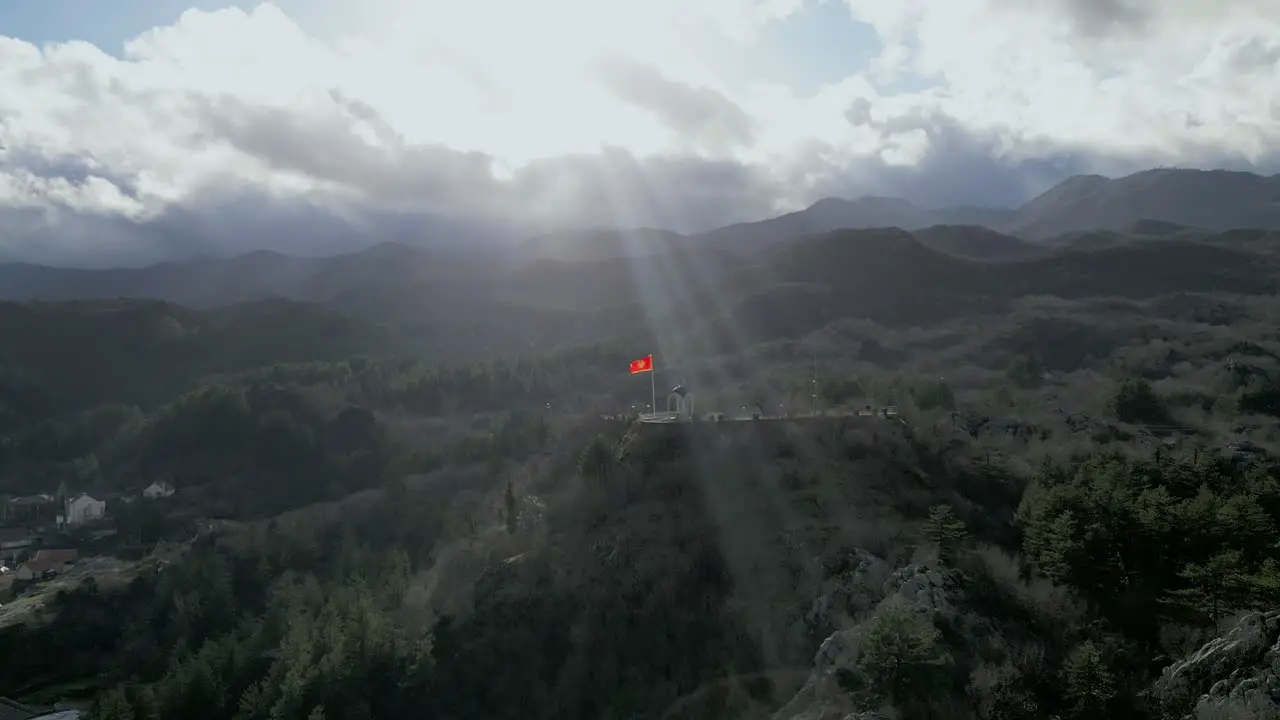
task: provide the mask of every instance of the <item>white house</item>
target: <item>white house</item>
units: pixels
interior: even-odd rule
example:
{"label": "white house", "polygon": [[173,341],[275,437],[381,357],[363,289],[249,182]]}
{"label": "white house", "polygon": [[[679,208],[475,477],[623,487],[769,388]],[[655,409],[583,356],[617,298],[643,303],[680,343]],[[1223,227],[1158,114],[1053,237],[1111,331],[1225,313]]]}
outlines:
{"label": "white house", "polygon": [[172,496],[175,491],[173,487],[167,483],[162,481],[154,482],[142,491],[143,497],[150,499],[163,498]]}
{"label": "white house", "polygon": [[67,525],[75,526],[94,521],[105,516],[106,502],[94,499],[86,494],[82,493],[66,501],[65,521]]}

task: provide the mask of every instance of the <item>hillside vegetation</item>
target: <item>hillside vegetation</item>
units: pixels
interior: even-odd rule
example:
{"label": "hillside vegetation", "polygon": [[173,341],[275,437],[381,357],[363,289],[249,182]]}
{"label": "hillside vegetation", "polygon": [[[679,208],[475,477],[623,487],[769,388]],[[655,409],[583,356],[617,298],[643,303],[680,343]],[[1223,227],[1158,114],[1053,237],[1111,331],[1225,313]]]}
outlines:
{"label": "hillside vegetation", "polygon": [[[630,255],[571,259],[553,242],[508,265],[432,264],[420,251],[396,246],[313,263],[299,286],[331,288],[334,294],[189,308],[159,300],[103,299],[0,304],[0,492],[90,493],[111,499],[101,533],[73,531],[58,541],[134,564],[127,580],[52,591],[26,620],[0,629],[0,694],[36,704],[78,700],[98,719],[177,718],[738,718],[1274,718],[1280,584],[1280,304],[1268,232],[1200,233],[1149,224],[1099,249],[1032,245],[982,229],[850,230],[804,236],[699,273],[720,249],[661,250],[676,239],[653,233]],[[649,400],[651,378],[626,374],[628,360],[656,353],[655,388],[689,387],[700,411],[764,419],[661,426],[634,422]],[[177,487],[172,499],[123,501],[157,478]],[[683,289],[649,301],[658,276]],[[1086,180],[1075,203],[1092,198],[1097,182]]]}
{"label": "hillside vegetation", "polygon": [[[1067,238],[1053,245],[1034,245],[980,227],[933,227],[913,234],[897,229],[842,230],[789,239],[744,259],[713,244],[693,243],[669,252],[670,238],[601,233],[588,236],[599,251],[574,255],[537,239],[517,255],[491,257],[482,252],[416,250],[402,245],[382,245],[360,253],[319,260],[264,254],[119,271],[70,271],[41,269],[25,282],[0,283],[0,296],[91,299],[139,294],[206,309],[275,297],[316,304],[353,322],[382,329],[388,342],[361,346],[426,354],[450,360],[471,360],[500,355],[527,355],[610,342],[692,344],[697,351],[735,352],[758,342],[803,334],[840,318],[860,317],[893,327],[935,324],[961,317],[1004,311],[1016,300],[1033,296],[1149,298],[1178,292],[1272,294],[1277,257],[1271,233],[1241,233]],[[303,344],[295,354],[252,358],[265,362],[308,358]],[[250,347],[262,350],[262,338]]]}

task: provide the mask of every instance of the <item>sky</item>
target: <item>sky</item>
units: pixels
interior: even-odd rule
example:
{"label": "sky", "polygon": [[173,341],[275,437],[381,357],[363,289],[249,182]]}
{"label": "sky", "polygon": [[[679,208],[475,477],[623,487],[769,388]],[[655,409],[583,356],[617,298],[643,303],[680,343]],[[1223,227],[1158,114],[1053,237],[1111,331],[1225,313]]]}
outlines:
{"label": "sky", "polygon": [[798,209],[826,196],[898,195],[923,205],[1015,206],[1074,173],[1120,175],[1155,166],[1280,170],[1280,4],[1272,0],[726,0],[467,0],[279,0],[269,3],[204,0],[0,0],[0,257],[63,264],[116,264],[266,248],[313,255],[382,240],[484,242],[578,226],[656,226],[692,232]]}

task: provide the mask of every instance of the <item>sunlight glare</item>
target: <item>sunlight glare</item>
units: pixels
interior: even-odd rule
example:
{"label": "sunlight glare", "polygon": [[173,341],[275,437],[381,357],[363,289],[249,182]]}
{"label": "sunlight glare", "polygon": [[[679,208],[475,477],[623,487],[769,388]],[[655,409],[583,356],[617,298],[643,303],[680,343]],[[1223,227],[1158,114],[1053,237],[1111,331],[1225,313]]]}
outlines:
{"label": "sunlight glare", "polygon": [[488,152],[512,164],[565,153],[595,152],[609,144],[644,153],[658,151],[671,143],[669,132],[645,113],[619,104],[599,79],[599,62],[610,56],[629,56],[645,62],[670,63],[673,58],[691,57],[689,30],[697,24],[696,16],[662,0],[642,7],[587,0],[549,0],[538,3],[515,3],[504,0],[474,0],[468,3],[415,3],[404,0],[369,2],[360,23],[364,37],[343,39],[344,50],[381,71],[369,74],[358,91],[412,142],[438,142]]}

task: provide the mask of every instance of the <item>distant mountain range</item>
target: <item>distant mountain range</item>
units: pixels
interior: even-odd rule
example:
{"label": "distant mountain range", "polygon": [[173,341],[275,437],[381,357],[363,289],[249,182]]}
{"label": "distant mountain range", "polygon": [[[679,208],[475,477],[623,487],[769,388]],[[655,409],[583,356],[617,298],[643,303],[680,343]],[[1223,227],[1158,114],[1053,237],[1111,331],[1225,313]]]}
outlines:
{"label": "distant mountain range", "polygon": [[[1280,233],[1245,231],[1190,235],[1182,227],[1150,226],[1174,237],[1102,234],[1115,242],[1101,248],[1044,247],[973,226],[937,226],[913,233],[894,228],[843,230],[791,239],[748,258],[713,248],[682,248],[631,257],[609,256],[584,260],[527,255],[517,263],[497,263],[484,255],[432,252],[391,244],[328,259],[303,259],[267,253],[117,271],[76,271],[12,265],[0,269],[0,287],[9,295],[18,279],[26,283],[22,295],[43,297],[45,302],[0,302],[0,435],[30,415],[23,408],[58,407],[73,411],[80,400],[153,404],[188,386],[193,378],[271,364],[410,352],[445,361],[544,354],[566,347],[605,344],[635,352],[657,351],[672,363],[707,352],[736,353],[768,341],[799,338],[845,319],[866,318],[886,326],[921,326],[1005,311],[1021,297],[1044,295],[1070,299],[1102,297],[1191,299],[1189,293],[1275,294],[1280,273]],[[620,247],[654,238],[639,238],[607,237]],[[106,299],[145,293],[160,299]]]}
{"label": "distant mountain range", "polygon": [[1267,177],[1245,172],[1156,169],[1113,180],[1097,175],[1071,177],[1016,209],[959,208],[927,209],[898,198],[867,197],[855,200],[824,198],[807,209],[758,222],[732,225],[702,236],[751,253],[785,238],[846,228],[896,227],[911,231],[938,225],[976,225],[1027,240],[1043,242],[1086,231],[1126,231],[1140,223],[1164,223],[1210,231],[1222,231],[1237,228],[1280,229],[1280,176]]}
{"label": "distant mountain range", "polygon": [[1005,212],[978,209],[926,210],[896,199],[824,200],[801,212],[690,237],[659,229],[578,231],[536,236],[516,245],[426,248],[388,242],[352,254],[305,258],[261,250],[228,258],[203,258],[130,269],[80,270],[16,263],[0,264],[0,300],[78,301],[144,297],[200,310],[273,300],[299,302],[349,318],[398,348],[456,357],[528,352],[625,336],[640,344],[678,335],[722,345],[797,335],[842,317],[864,317],[887,323],[923,323],[965,313],[997,310],[1012,299],[1027,295],[1146,297],[1173,292],[1274,292],[1280,220],[1280,180],[1245,173],[1157,170],[1118,179],[1074,177],[1018,209]]}
{"label": "distant mountain range", "polygon": [[[206,215],[170,214],[139,229],[147,239],[126,249],[107,242],[64,243],[65,247],[0,245],[0,263],[30,262],[33,257],[55,266],[105,268],[114,264],[136,266],[142,257],[182,261],[247,253],[268,264],[272,261],[254,250],[267,250],[310,259],[354,252],[382,243],[400,243],[434,252],[465,251],[496,253],[516,247],[515,256],[495,255],[502,262],[516,262],[525,255],[564,260],[654,254],[687,242],[710,246],[747,256],[794,237],[843,229],[894,227],[912,231],[938,226],[981,226],[1002,234],[1042,244],[1077,240],[1080,233],[1127,232],[1139,223],[1161,223],[1213,232],[1239,228],[1280,229],[1280,176],[1263,176],[1246,172],[1155,169],[1116,179],[1093,175],[1071,177],[1017,208],[924,208],[904,199],[888,197],[825,198],[802,210],[754,222],[740,223],[689,236],[662,229],[526,230],[495,218],[451,219],[445,216],[386,215],[357,221],[325,215],[322,208],[282,219],[272,208],[232,204]],[[128,234],[120,228],[99,228],[108,238]],[[95,225],[81,227],[79,234],[94,238]],[[234,237],[234,248],[217,237]],[[12,296],[18,292],[0,286],[0,291]]]}
{"label": "distant mountain range", "polygon": [[[424,352],[446,360],[545,352],[561,347],[620,340],[642,347],[730,350],[774,339],[800,336],[839,319],[862,317],[888,325],[930,324],[966,315],[1003,311],[1015,299],[1031,295],[1141,298],[1181,293],[1275,293],[1280,261],[1275,235],[1263,232],[1208,234],[1160,225],[1173,236],[1103,233],[1097,246],[1074,242],[1049,248],[975,226],[936,226],[912,233],[896,228],[842,230],[793,238],[748,256],[693,242],[664,246],[663,235],[618,233],[595,238],[631,255],[606,254],[582,259],[542,255],[536,242],[514,257],[471,252],[422,250],[388,243],[359,253],[320,259],[257,253],[221,260],[201,260],[128,270],[82,271],[19,265],[0,266],[0,299],[62,301],[144,296],[208,311],[235,310],[246,328],[263,308],[289,307],[318,327],[333,313],[359,325],[342,331],[341,337],[378,338],[368,349]],[[14,342],[46,332],[33,326],[5,340]],[[42,312],[43,323],[55,323],[77,314]],[[111,315],[94,310],[94,324],[111,322]],[[651,253],[635,250],[651,240],[658,243]],[[0,367],[11,352],[0,347]],[[79,303],[88,312],[98,305]]]}

